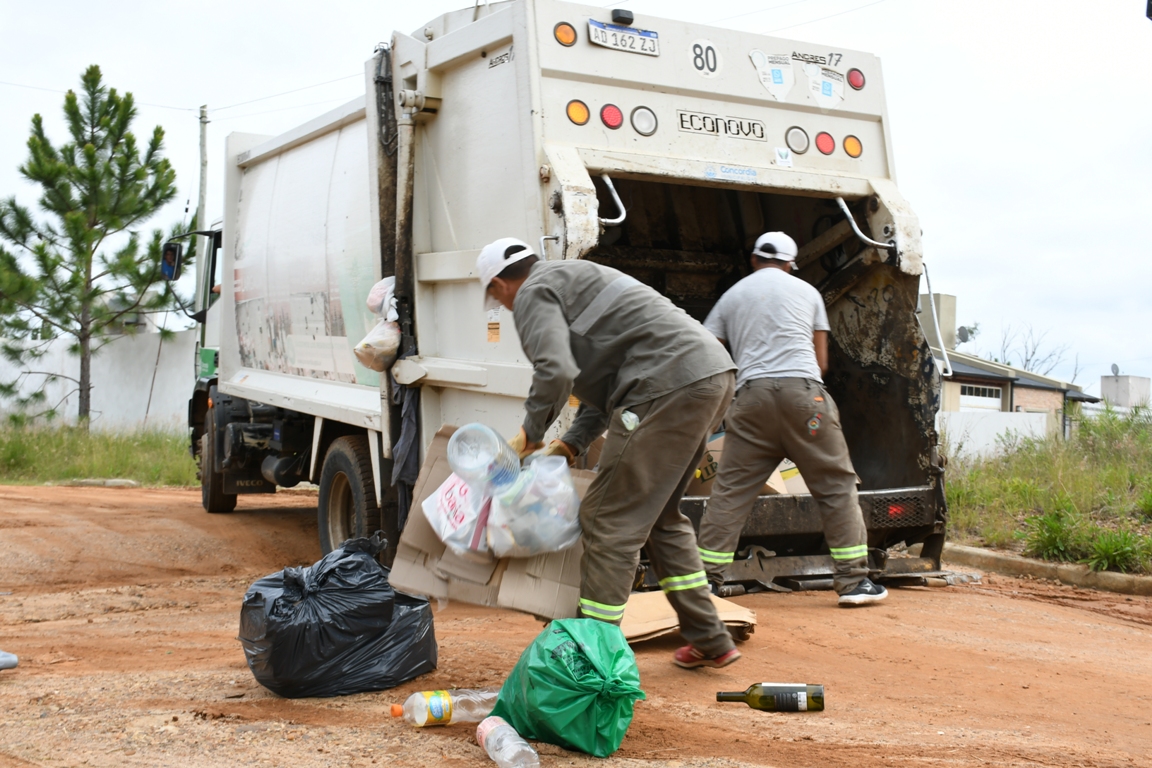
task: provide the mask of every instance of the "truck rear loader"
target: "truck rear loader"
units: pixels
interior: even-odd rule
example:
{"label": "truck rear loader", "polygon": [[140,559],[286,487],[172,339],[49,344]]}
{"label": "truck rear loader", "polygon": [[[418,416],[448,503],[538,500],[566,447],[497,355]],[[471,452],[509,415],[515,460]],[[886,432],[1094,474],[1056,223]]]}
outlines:
{"label": "truck rear loader", "polygon": [[[439,427],[481,421],[510,436],[517,431],[532,376],[508,311],[485,312],[474,263],[481,246],[514,235],[537,245],[545,259],[589,259],[635,276],[701,321],[723,292],[749,272],[749,249],[762,231],[785,230],[800,244],[797,273],[824,296],[831,326],[827,387],[837,401],[860,486],[872,568],[879,580],[917,580],[939,569],[945,531],[944,473],[934,424],[942,376],[916,316],[923,264],[920,224],[897,189],[880,62],[870,54],[550,0],[512,0],[444,14],[410,35],[397,32],[366,64],[364,96],[277,137],[235,133],[227,137],[224,222],[204,239],[196,300],[203,326],[197,380],[188,410],[192,452],[198,458],[205,509],[215,513],[232,511],[238,496],[308,481],[319,485],[318,530],[323,551],[381,527],[394,543],[411,506],[410,485],[393,482],[393,468],[425,449]],[[733,585],[777,589],[819,586],[833,574],[819,516],[806,493],[760,496],[727,577]],[[403,345],[389,377],[362,368],[351,350],[376,321],[364,299],[381,276],[394,276]],[[888,558],[891,546],[923,543],[920,557]],[[697,522],[708,499],[687,497],[682,509]],[[547,437],[559,436],[575,412],[572,406]]]}

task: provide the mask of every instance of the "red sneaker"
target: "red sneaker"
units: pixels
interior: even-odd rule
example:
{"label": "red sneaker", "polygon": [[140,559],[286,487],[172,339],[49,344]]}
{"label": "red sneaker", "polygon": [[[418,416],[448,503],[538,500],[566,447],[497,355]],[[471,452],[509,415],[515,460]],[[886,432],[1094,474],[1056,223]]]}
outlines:
{"label": "red sneaker", "polygon": [[674,654],[674,662],[677,666],[687,669],[702,667],[721,668],[727,666],[741,658],[741,652],[735,647],[725,653],[715,657],[707,657],[692,645],[687,645],[678,649]]}

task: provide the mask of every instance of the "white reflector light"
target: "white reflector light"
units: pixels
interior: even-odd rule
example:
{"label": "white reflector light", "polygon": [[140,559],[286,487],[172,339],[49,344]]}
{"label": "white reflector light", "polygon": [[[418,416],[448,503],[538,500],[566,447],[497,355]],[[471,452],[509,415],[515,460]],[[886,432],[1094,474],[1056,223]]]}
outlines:
{"label": "white reflector light", "polygon": [[634,109],[631,114],[631,123],[634,129],[643,136],[650,136],[656,132],[658,125],[657,117],[651,109],[642,106]]}
{"label": "white reflector light", "polygon": [[804,154],[809,148],[809,138],[806,132],[800,127],[791,127],[786,133],[786,143],[789,149],[796,154]]}

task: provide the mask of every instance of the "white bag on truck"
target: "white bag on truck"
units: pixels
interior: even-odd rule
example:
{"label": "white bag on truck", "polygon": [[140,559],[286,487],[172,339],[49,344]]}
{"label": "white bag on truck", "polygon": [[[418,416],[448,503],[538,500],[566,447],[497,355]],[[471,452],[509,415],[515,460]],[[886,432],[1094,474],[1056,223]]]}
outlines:
{"label": "white bag on truck", "polygon": [[396,302],[394,294],[395,277],[387,277],[376,283],[370,291],[367,300],[367,305],[370,311],[388,321],[394,322],[398,320],[398,314],[396,308]]}
{"label": "white bag on truck", "polygon": [[396,358],[401,339],[401,332],[397,323],[381,319],[377,324],[356,346],[353,351],[360,363],[372,371],[383,372],[389,369]]}
{"label": "white bag on truck", "polygon": [[488,522],[488,545],[496,557],[526,557],[563,550],[575,544],[581,534],[579,519],[580,499],[575,489],[567,462],[562,456],[538,458],[523,469],[518,480],[493,497]]}
{"label": "white bag on truck", "polygon": [[492,500],[475,490],[456,474],[452,474],[421,506],[436,535],[456,554],[471,559],[490,560],[486,532]]}

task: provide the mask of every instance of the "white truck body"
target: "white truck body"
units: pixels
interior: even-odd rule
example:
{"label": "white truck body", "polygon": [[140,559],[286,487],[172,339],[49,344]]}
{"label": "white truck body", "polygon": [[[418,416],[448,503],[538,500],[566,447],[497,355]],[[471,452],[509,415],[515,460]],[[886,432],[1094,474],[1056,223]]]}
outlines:
{"label": "white truck body", "polygon": [[[358,365],[351,349],[376,321],[364,304],[369,289],[382,275],[395,274],[415,353],[392,369],[401,385],[420,387],[421,444],[426,446],[440,425],[481,421],[508,435],[519,425],[532,374],[508,311],[485,312],[474,261],[482,245],[508,235],[538,244],[545,259],[590,258],[619,268],[658,288],[700,320],[722,291],[742,275],[754,237],[768,229],[788,230],[801,245],[800,274],[825,293],[833,332],[833,360],[845,369],[841,387],[862,392],[846,398],[829,382],[845,416],[845,431],[891,421],[894,439],[916,437],[891,455],[873,455],[884,442],[871,437],[851,447],[866,489],[915,488],[931,508],[918,517],[915,538],[943,533],[942,485],[932,424],[939,395],[938,374],[914,315],[922,263],[919,223],[897,191],[880,62],[870,54],[643,16],[627,26],[613,25],[609,9],[549,0],[512,0],[442,15],[411,36],[395,32],[388,51],[366,63],[365,96],[276,138],[233,133],[228,139],[221,298],[207,313],[221,334],[215,385],[222,394],[316,418],[304,479],[319,480],[324,460],[324,423],[362,431],[370,440],[377,503],[385,503],[397,416],[389,404],[389,380]],[[876,415],[862,409],[873,385],[896,398]],[[574,100],[586,106],[587,120],[568,112]],[[866,246],[861,228],[886,248]],[[573,413],[566,413],[551,432],[561,433]]]}

